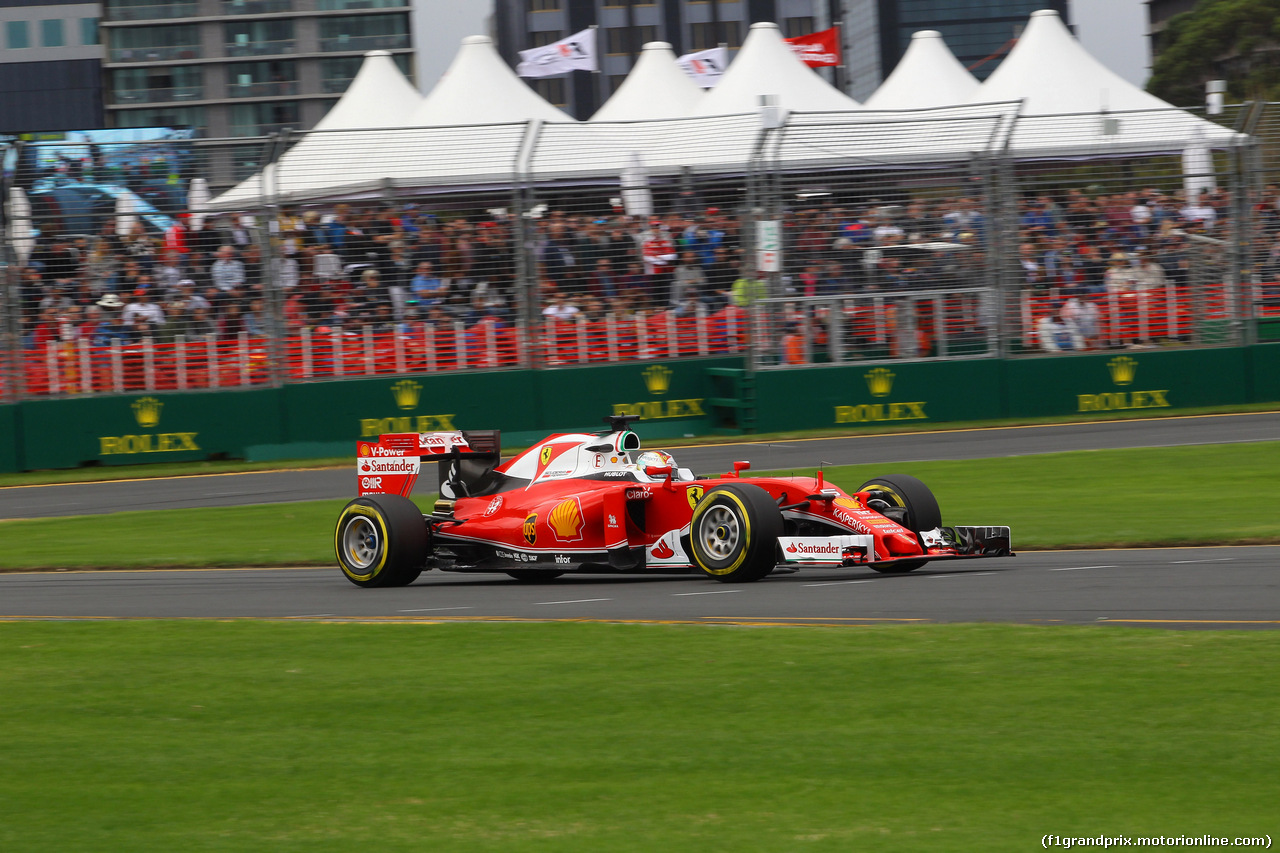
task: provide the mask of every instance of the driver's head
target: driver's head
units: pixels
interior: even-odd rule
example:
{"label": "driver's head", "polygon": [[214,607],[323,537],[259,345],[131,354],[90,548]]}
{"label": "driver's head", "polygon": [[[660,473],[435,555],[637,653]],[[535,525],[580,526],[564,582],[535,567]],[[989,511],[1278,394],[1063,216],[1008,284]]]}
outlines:
{"label": "driver's head", "polygon": [[669,454],[664,451],[658,450],[652,450],[641,453],[637,459],[637,466],[643,471],[650,467],[668,467],[675,468],[676,464],[674,458]]}

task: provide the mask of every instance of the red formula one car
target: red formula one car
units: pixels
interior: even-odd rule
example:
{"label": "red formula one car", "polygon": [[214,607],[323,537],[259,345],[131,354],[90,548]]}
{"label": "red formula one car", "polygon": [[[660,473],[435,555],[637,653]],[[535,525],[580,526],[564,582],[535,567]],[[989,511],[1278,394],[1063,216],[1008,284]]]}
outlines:
{"label": "red formula one car", "polygon": [[[929,489],[914,477],[899,475],[872,478],[852,495],[812,477],[745,477],[748,462],[734,462],[732,473],[697,477],[662,451],[640,452],[640,438],[627,427],[633,416],[612,416],[606,434],[555,434],[501,465],[498,431],[382,435],[378,442],[358,443],[358,495],[340,513],[335,530],[335,549],[343,574],[356,586],[405,586],[427,569],[462,572],[503,572],[523,581],[549,580],[566,573],[702,573],[721,582],[756,581],[780,567],[867,567],[886,574],[912,571],[930,561],[1012,556],[1009,527],[977,526],[942,527],[939,506]],[[439,498],[426,516],[409,497],[424,462],[438,462]]]}

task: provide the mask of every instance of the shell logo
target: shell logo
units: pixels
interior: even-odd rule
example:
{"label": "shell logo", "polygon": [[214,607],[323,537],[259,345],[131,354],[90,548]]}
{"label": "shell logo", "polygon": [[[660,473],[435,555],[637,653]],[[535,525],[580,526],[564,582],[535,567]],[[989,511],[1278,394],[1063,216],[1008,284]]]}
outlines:
{"label": "shell logo", "polygon": [[564,542],[576,541],[582,538],[581,533],[584,523],[583,512],[578,498],[574,497],[561,502],[550,513],[548,517],[548,523],[558,540]]}
{"label": "shell logo", "polygon": [[522,530],[524,538],[529,545],[536,544],[537,535],[536,526],[538,517],[535,512],[526,517]]}
{"label": "shell logo", "polygon": [[843,498],[838,498],[834,501],[835,505],[852,509],[862,509],[862,507],[857,500],[852,498],[842,497]]}
{"label": "shell logo", "polygon": [[368,456],[370,452],[368,445],[361,444],[359,450],[359,454],[362,456]]}

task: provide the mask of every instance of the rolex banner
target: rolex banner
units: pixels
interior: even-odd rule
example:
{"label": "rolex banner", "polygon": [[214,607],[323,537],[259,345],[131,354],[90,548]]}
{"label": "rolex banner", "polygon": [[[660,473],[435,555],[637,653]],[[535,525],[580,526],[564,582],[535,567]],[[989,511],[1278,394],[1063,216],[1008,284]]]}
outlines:
{"label": "rolex banner", "polygon": [[703,88],[712,88],[718,84],[728,64],[728,51],[724,46],[683,55],[677,59],[678,64],[690,77],[697,85]]}
{"label": "rolex banner", "polygon": [[551,44],[519,52],[521,59],[516,70],[520,77],[539,78],[564,74],[575,70],[598,71],[595,28],[588,28]]}
{"label": "rolex banner", "polygon": [[810,67],[837,66],[842,64],[840,48],[839,29],[834,27],[823,31],[785,40],[799,59]]}

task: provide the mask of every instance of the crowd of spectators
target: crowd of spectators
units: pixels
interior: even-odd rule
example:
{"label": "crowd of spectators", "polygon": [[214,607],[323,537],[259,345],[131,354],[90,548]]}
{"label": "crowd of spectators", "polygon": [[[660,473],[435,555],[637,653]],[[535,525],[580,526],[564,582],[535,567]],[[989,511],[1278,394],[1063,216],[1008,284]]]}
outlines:
{"label": "crowd of spectators", "polygon": [[[527,273],[538,282],[530,310],[553,322],[669,312],[679,317],[714,313],[730,305],[745,307],[767,294],[764,278],[744,256],[743,224],[737,212],[701,205],[650,217],[581,215],[555,207],[528,221],[526,268],[521,270],[516,230],[505,212],[437,214],[411,203],[283,210],[266,239],[237,216],[208,216],[195,228],[184,218],[162,235],[140,223],[122,236],[109,216],[95,235],[42,237],[19,276],[22,342],[31,349],[52,341],[88,340],[92,345],[211,336],[223,340],[282,333],[358,333],[422,321],[470,326],[484,319],[500,325],[517,323],[522,306],[516,278]],[[1072,349],[1096,345],[1099,307],[1107,294],[1136,293],[1188,282],[1188,235],[1227,237],[1233,212],[1229,193],[1212,189],[1193,199],[1152,188],[1111,194],[1080,189],[1019,199],[1016,221],[1016,264],[1022,290],[1051,296],[1050,309],[1035,331],[1044,349]],[[988,205],[980,198],[956,196],[844,207],[829,203],[798,205],[785,214],[783,294],[796,297],[955,289],[992,283]],[[1255,218],[1263,235],[1252,261],[1263,277],[1280,278],[1280,190],[1270,186]],[[978,331],[994,320],[989,305],[970,319]]]}

